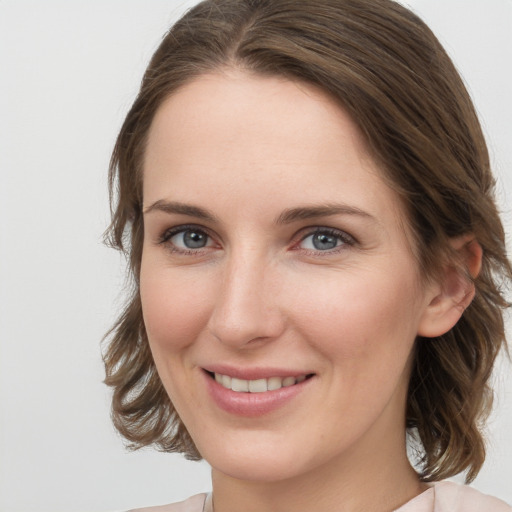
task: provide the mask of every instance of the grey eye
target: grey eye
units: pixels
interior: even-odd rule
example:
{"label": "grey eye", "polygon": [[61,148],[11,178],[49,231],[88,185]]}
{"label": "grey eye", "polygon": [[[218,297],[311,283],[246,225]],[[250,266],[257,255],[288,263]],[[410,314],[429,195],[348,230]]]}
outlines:
{"label": "grey eye", "polygon": [[344,244],[345,242],[340,234],[333,233],[321,231],[318,231],[307,236],[302,240],[300,245],[302,249],[312,250],[317,251],[326,251],[334,249]]}
{"label": "grey eye", "polygon": [[211,241],[209,237],[205,232],[198,230],[191,229],[187,229],[176,234],[171,237],[170,240],[173,245],[178,248],[185,249],[200,249],[211,245]]}

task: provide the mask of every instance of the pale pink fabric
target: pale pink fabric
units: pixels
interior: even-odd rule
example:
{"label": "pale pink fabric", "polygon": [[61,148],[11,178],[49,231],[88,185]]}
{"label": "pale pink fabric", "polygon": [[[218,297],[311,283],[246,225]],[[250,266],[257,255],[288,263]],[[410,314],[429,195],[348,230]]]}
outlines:
{"label": "pale pink fabric", "polygon": [[446,481],[435,484],[429,489],[398,509],[396,512],[512,512],[512,508],[504,502],[496,498],[481,493],[473,488]]}
{"label": "pale pink fabric", "polygon": [[184,501],[167,505],[158,506],[139,509],[135,509],[128,512],[202,512],[208,510],[206,507],[206,499],[210,503],[209,510],[211,510],[211,495],[203,494],[197,494]]}
{"label": "pale pink fabric", "polygon": [[[394,512],[512,512],[512,507],[497,498],[483,494],[473,488],[450,482],[444,481],[435,484],[429,489],[416,497]],[[198,494],[182,502],[161,506],[134,510],[130,512],[213,512],[211,494]]]}

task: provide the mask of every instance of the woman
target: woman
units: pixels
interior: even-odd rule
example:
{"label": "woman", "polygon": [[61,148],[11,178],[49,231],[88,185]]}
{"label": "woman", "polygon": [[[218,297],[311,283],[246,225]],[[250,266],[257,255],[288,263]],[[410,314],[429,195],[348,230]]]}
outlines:
{"label": "woman", "polygon": [[[504,502],[440,480],[466,470],[469,483],[482,466],[486,452],[479,427],[490,407],[489,377],[496,356],[505,343],[502,286],[512,278],[512,269],[506,255],[503,230],[493,198],[493,182],[485,143],[471,101],[452,63],[429,29],[412,13],[390,0],[322,0],[314,3],[291,0],[214,0],[201,3],[174,25],[154,55],[137,98],[121,129],[112,159],[113,221],[109,232],[112,245],[127,252],[135,285],[131,299],[112,331],[105,357],[108,384],[114,388],[113,415],[117,429],[136,447],[154,444],[165,451],[178,451],[193,459],[205,458],[212,467],[213,492],[161,510],[378,511],[511,510]],[[406,439],[419,452],[413,468],[407,457]]]}

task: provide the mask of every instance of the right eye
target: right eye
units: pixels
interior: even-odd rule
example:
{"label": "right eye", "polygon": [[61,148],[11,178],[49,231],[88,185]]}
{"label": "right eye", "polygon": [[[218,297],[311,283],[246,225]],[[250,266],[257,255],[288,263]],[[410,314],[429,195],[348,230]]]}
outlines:
{"label": "right eye", "polygon": [[163,244],[170,245],[173,250],[179,252],[191,252],[200,250],[214,245],[214,243],[210,236],[203,230],[199,228],[182,226],[166,231],[162,237],[161,242]]}

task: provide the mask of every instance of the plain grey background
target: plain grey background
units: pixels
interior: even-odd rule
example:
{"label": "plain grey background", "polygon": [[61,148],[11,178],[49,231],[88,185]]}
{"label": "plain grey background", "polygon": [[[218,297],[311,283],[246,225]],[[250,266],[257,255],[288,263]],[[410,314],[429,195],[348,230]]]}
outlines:
{"label": "plain grey background", "polygon": [[[150,450],[128,454],[109,421],[109,391],[104,385],[99,343],[122,304],[123,258],[101,245],[101,236],[109,221],[106,187],[108,161],[117,131],[136,93],[143,70],[166,29],[194,1],[148,0],[0,0],[0,512],[101,512],[169,502],[209,489],[208,465],[188,462],[177,455],[160,454]],[[511,199],[512,195],[512,0],[411,0],[407,3],[427,21],[451,54],[467,82],[484,124],[498,181],[498,193],[508,233],[512,231]],[[474,487],[512,502],[512,383],[510,364],[502,362],[495,377],[497,388],[497,408],[489,427],[489,458]]]}

